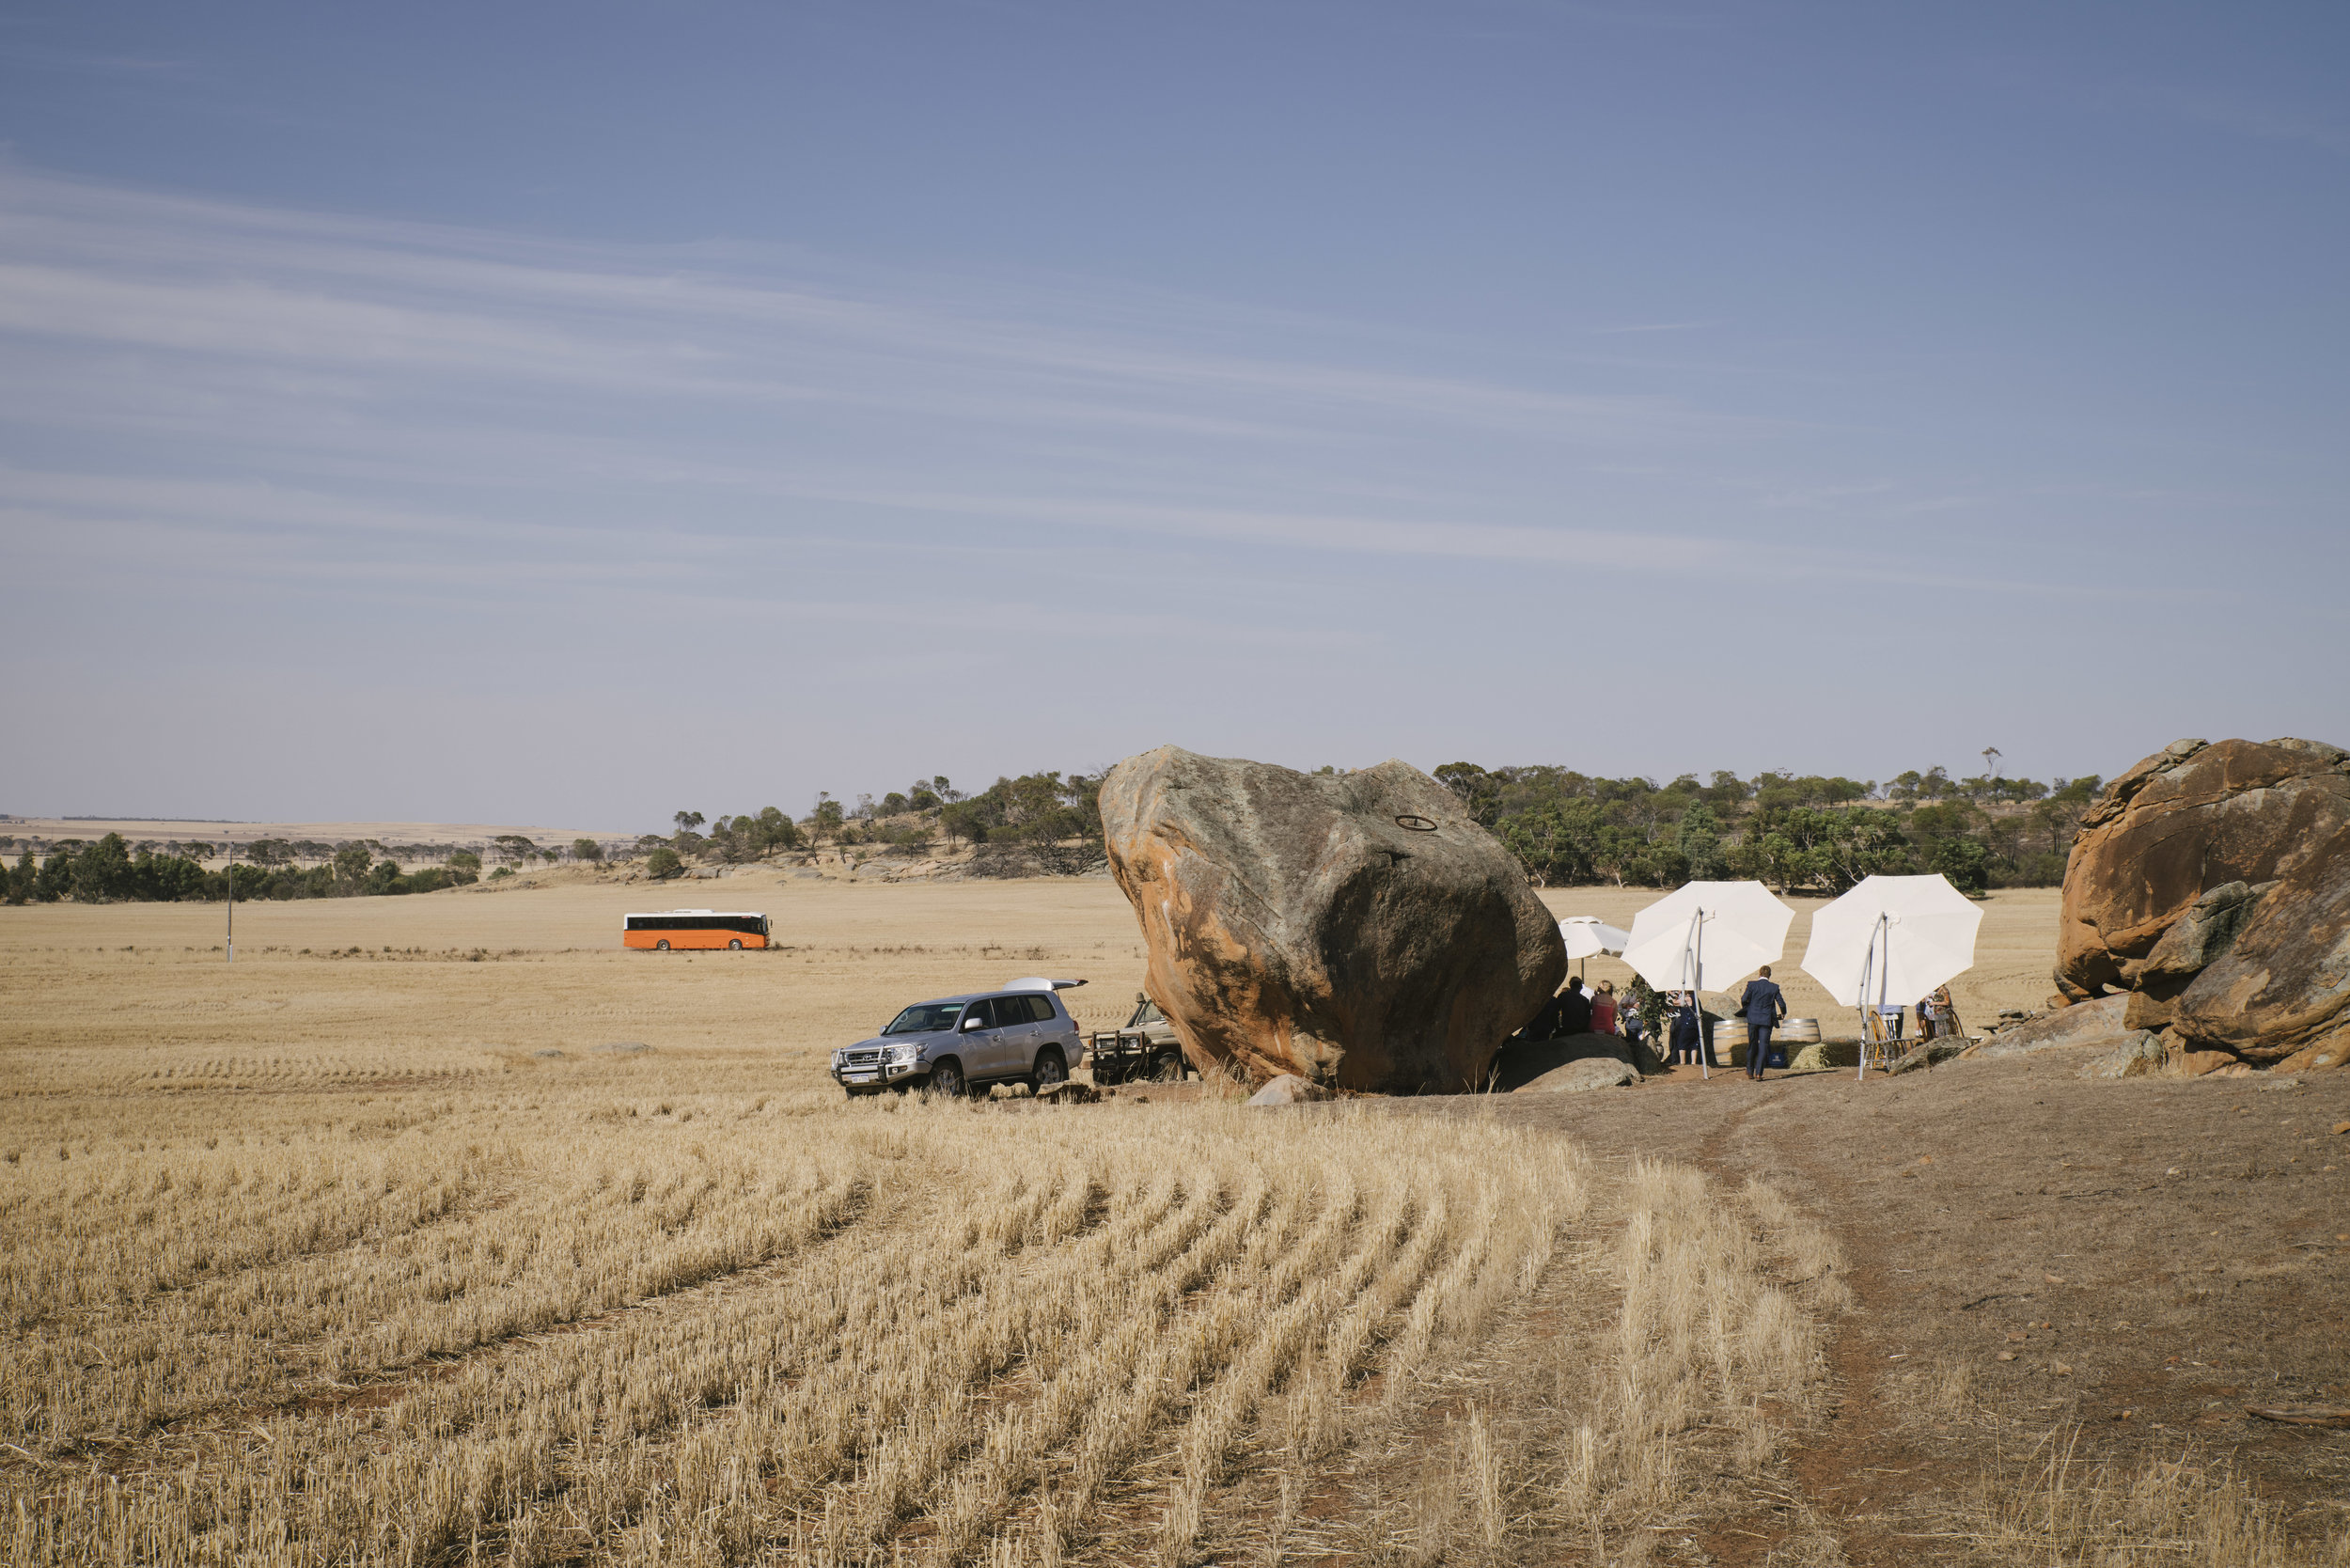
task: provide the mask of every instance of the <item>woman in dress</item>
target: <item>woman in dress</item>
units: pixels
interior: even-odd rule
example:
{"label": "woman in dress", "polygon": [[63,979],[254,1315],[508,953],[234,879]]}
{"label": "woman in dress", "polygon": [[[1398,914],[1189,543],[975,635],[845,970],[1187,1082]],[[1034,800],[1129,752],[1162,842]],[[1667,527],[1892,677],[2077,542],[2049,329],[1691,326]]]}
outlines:
{"label": "woman in dress", "polygon": [[1676,1063],[1698,1063],[1703,1045],[1698,1011],[1690,993],[1674,991],[1668,999],[1670,1008],[1669,1041],[1672,1060]]}

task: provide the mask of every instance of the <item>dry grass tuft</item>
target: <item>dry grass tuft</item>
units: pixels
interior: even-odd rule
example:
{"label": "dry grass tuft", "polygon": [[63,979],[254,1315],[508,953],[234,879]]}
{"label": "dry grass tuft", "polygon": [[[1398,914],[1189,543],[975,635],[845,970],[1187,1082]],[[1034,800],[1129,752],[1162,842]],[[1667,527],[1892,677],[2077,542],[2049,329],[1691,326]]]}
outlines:
{"label": "dry grass tuft", "polygon": [[2259,1501],[2224,1462],[2191,1453],[2175,1462],[2154,1462],[2126,1472],[2108,1466],[2081,1466],[2075,1459],[2080,1430],[2076,1427],[2052,1435],[2017,1473],[1998,1477],[1980,1492],[1974,1544],[1983,1560],[2001,1564],[2080,1563],[2101,1568],[2135,1568],[2160,1563],[2170,1568],[2338,1568],[2350,1562],[2350,1531],[2340,1532],[2323,1546],[2297,1546],[2289,1541],[2275,1507]]}

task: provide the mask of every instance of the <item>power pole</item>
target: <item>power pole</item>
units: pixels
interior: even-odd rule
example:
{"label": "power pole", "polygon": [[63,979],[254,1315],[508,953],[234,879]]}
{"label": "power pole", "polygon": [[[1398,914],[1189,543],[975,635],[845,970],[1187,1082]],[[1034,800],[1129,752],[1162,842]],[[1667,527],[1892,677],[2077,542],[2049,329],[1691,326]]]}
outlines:
{"label": "power pole", "polygon": [[233,840],[227,840],[227,963],[233,964],[234,958],[233,929],[233,888],[234,847]]}

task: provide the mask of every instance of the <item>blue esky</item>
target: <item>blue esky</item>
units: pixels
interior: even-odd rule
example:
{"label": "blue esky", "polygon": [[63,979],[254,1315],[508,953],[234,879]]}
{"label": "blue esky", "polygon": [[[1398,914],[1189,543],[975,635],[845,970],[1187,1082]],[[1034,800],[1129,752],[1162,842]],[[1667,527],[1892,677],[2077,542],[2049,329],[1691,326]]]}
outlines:
{"label": "blue esky", "polygon": [[2350,11],[2335,6],[1261,5],[70,6],[17,0],[0,12],[0,811],[661,823],[673,809],[731,810],[1041,767],[1090,768],[1160,743],[1296,763],[1553,761],[1606,774],[1789,767],[1879,778],[2000,747],[2010,772],[2109,775],[2181,734],[2349,738]]}

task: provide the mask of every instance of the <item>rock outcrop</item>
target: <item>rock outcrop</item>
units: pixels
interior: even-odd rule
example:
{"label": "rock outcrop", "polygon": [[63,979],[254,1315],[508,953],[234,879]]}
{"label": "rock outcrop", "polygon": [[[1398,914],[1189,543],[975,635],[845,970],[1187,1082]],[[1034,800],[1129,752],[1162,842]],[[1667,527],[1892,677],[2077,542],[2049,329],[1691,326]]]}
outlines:
{"label": "rock outcrop", "polygon": [[2129,998],[2123,995],[2063,1008],[2000,1027],[1960,1054],[1969,1058],[2000,1058],[2097,1042],[2123,1033]]}
{"label": "rock outcrop", "polygon": [[2303,855],[2292,870],[2258,900],[2226,949],[2197,972],[2176,998],[2170,1031],[2187,1049],[2222,1049],[2241,1059],[2295,1072],[2350,1067],[2350,827]]}
{"label": "rock outcrop", "polygon": [[1100,797],[1111,872],[1134,906],[1148,946],[1146,986],[1196,1066],[1229,1063],[1257,1082],[1289,1072],[1319,1084],[1366,1091],[1458,1090],[1480,1085],[1504,1038],[1533,1017],[1563,980],[1568,964],[1555,919],[1529,888],[1517,862],[1436,781],[1398,760],[1346,774],[1318,775],[1166,747],[1123,760],[1105,776]]}
{"label": "rock outcrop", "polygon": [[2205,894],[2229,883],[2258,885],[2290,877],[2350,824],[2350,754],[2318,743],[2288,739],[2266,743],[2180,741],[2117,777],[2085,818],[2067,864],[2055,978],[2061,993],[2076,1000],[2135,987],[2160,940]]}
{"label": "rock outcrop", "polygon": [[[2140,762],[2116,780],[2087,816],[2067,865],[2056,980],[2068,998],[2121,991],[2130,1048],[2114,1058],[2131,1073],[2144,1072],[2157,1030],[2167,1074],[2191,1076],[2267,1067],[2304,1072],[2350,1066],[2350,752],[2311,741],[2282,740],[2266,743],[2183,741]],[[2025,1028],[2052,1027],[2083,1008],[2067,1008]]]}
{"label": "rock outcrop", "polygon": [[2160,1030],[2173,1020],[2176,999],[2199,974],[2229,950],[2261,900],[2277,884],[2265,883],[2253,886],[2238,880],[2208,890],[2156,942],[2144,960],[2123,965],[2123,980],[2132,986],[2125,1019],[2128,1027],[2138,1030]]}
{"label": "rock outcrop", "polygon": [[2098,1048],[2076,1071],[2076,1076],[2094,1079],[2115,1079],[2160,1073],[2166,1065],[2167,1051],[2156,1035],[2143,1029],[2132,1031],[2111,1040],[2093,1043]]}

